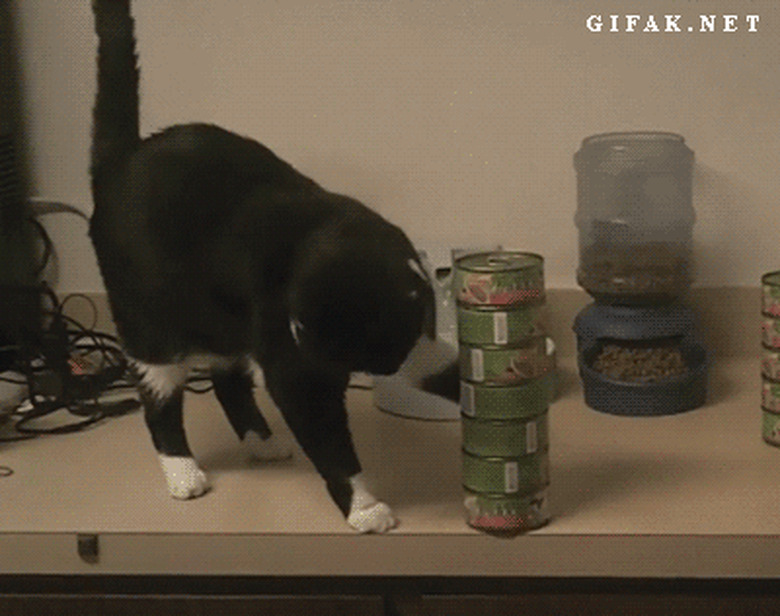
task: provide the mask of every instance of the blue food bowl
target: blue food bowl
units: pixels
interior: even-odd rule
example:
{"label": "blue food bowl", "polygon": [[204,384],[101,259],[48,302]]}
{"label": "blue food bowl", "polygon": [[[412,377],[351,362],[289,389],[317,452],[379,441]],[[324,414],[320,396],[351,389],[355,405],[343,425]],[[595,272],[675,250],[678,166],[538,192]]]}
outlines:
{"label": "blue food bowl", "polygon": [[[657,416],[675,414],[695,409],[706,404],[708,363],[706,349],[695,339],[695,319],[691,310],[681,305],[668,305],[653,307],[614,306],[593,304],[584,309],[575,320],[574,329],[577,334],[579,371],[583,383],[585,402],[592,409],[610,414],[626,416]],[[685,373],[650,381],[620,380],[594,369],[594,363],[606,344],[652,346],[653,341],[659,341],[659,345],[673,345],[680,351],[686,366]]]}

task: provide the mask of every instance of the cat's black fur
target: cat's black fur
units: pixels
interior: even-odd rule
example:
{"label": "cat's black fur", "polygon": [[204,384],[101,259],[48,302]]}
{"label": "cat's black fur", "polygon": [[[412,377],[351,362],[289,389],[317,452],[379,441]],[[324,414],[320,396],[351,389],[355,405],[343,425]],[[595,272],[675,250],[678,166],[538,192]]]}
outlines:
{"label": "cat's black fur", "polygon": [[[263,370],[266,386],[306,454],[311,458],[342,513],[349,514],[353,493],[349,479],[361,471],[349,434],[343,397],[351,371],[387,374],[396,371],[422,332],[433,309],[433,290],[420,271],[417,253],[403,232],[357,201],[325,190],[256,142],[208,124],[177,125],[142,140],[139,131],[138,73],[133,23],[128,0],[92,0],[98,41],[98,90],[95,104],[91,169],[94,209],[90,230],[115,320],[128,355],[139,366],[176,364],[195,352],[231,358],[232,367],[214,373],[215,393],[241,439],[251,430],[266,439],[271,433],[254,402],[244,359],[253,358]],[[140,379],[140,389],[152,438],[160,455],[191,457],[182,426],[181,384],[161,396]]]}

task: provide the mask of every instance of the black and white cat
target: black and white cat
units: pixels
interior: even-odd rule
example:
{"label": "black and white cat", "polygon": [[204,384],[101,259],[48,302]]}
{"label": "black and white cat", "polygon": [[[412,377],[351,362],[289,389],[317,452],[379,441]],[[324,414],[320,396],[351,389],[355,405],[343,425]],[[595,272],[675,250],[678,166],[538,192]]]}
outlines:
{"label": "black and white cat", "polygon": [[193,459],[182,425],[182,394],[189,370],[196,358],[208,358],[216,395],[240,439],[260,458],[271,459],[290,455],[275,439],[254,401],[250,365],[256,363],[262,369],[267,389],[302,448],[325,481],[329,493],[352,527],[365,532],[383,532],[397,523],[389,507],[366,491],[348,427],[344,393],[352,371],[388,374],[396,371],[432,319],[433,292],[413,247],[403,232],[357,201],[328,192],[256,142],[208,124],[176,125],[142,140],[139,133],[138,67],[136,62],[134,26],[128,0],[93,0],[98,47],[98,87],[94,113],[91,171],[94,208],[90,231],[117,328],[136,376],[148,426],[172,496],[184,499],[199,496],[209,489],[208,479]]}

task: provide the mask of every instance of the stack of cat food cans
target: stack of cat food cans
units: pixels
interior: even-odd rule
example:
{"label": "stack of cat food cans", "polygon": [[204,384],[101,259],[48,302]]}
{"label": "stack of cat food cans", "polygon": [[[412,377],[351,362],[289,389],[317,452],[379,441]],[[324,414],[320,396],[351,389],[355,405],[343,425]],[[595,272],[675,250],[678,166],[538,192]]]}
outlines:
{"label": "stack of cat food cans", "polygon": [[489,532],[518,533],[540,527],[548,521],[547,496],[550,475],[549,463],[548,409],[552,394],[555,362],[554,347],[538,323],[545,300],[543,258],[535,254],[511,251],[498,251],[464,256],[456,261],[453,282],[457,303],[462,434],[462,478],[465,491],[465,507],[469,526]]}
{"label": "stack of cat food cans", "polygon": [[761,279],[762,285],[762,358],[761,362],[762,372],[762,436],[765,442],[780,447],[780,271],[774,271],[764,274]]}

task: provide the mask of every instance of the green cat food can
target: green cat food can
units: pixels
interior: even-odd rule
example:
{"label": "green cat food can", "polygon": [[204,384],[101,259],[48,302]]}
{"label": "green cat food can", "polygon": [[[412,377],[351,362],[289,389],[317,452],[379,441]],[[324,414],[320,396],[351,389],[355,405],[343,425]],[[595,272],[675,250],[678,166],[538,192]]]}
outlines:
{"label": "green cat food can", "polygon": [[762,358],[761,362],[763,375],[768,378],[776,381],[780,381],[780,350],[769,347],[762,346]]}
{"label": "green cat food can", "polygon": [[762,439],[769,444],[776,446],[780,446],[780,414],[762,407]]}
{"label": "green cat food can", "polygon": [[762,407],[766,410],[777,413],[780,413],[780,382],[777,382],[762,376]]}
{"label": "green cat food can", "polygon": [[548,503],[548,487],[527,494],[507,495],[495,495],[465,491],[464,504],[468,525],[475,529],[491,533],[498,533],[517,534],[539,528],[548,523],[550,518]]}
{"label": "green cat food can", "polygon": [[526,493],[538,490],[549,484],[550,478],[549,452],[545,450],[530,455],[511,457],[486,457],[476,456],[465,451],[462,452],[462,478],[464,487],[471,492],[501,494],[509,494]]}
{"label": "green cat food can", "polygon": [[513,251],[498,251],[464,256],[456,260],[452,283],[453,293],[461,304],[476,306],[514,306],[519,304],[536,303],[544,301],[544,291],[543,258],[537,254]]}
{"label": "green cat food can", "polygon": [[554,389],[554,379],[552,373],[537,379],[529,380],[522,384],[510,386],[501,386],[477,384],[464,381],[460,381],[460,403],[462,414],[470,418],[484,420],[524,419],[538,416],[546,412],[553,397]]}
{"label": "green cat food can", "polygon": [[762,341],[765,346],[772,348],[780,349],[780,317],[775,317],[764,313],[762,316]]}
{"label": "green cat food can", "polygon": [[529,304],[509,310],[492,308],[478,308],[470,307],[460,304],[457,310],[458,337],[460,343],[471,345],[505,345],[518,343],[539,332],[539,324],[543,304]]}
{"label": "green cat food can", "polygon": [[764,274],[761,279],[762,285],[762,309],[765,314],[774,317],[780,317],[780,271],[775,271]]}
{"label": "green cat food can", "polygon": [[462,430],[462,447],[468,453],[480,456],[522,456],[546,450],[549,444],[548,415],[544,414],[534,418],[517,420],[478,420],[464,415],[461,422]]}
{"label": "green cat food can", "polygon": [[554,370],[556,361],[555,354],[555,346],[549,338],[543,335],[537,335],[510,346],[499,346],[493,345],[479,346],[459,344],[459,365],[461,378],[473,382],[497,385],[508,385],[521,383],[530,379],[538,378]]}

